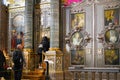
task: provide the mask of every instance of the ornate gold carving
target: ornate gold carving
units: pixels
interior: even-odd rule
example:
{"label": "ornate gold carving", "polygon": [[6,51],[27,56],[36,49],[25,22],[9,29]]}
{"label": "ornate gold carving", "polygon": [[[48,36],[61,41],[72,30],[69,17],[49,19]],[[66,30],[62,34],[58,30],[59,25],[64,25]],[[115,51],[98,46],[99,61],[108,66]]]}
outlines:
{"label": "ornate gold carving", "polygon": [[[62,55],[57,54],[58,52],[55,53],[54,55],[53,54],[48,53],[49,55],[47,55],[47,53],[44,54],[45,55],[45,60],[48,60],[49,61],[49,68],[50,68],[50,71],[54,71],[55,70],[55,71],[61,71],[62,70]],[[48,51],[49,52],[49,51]]]}
{"label": "ornate gold carving", "polygon": [[58,56],[56,58],[56,70],[60,71],[61,69],[62,71],[62,57]]}
{"label": "ornate gold carving", "polygon": [[61,49],[57,48],[49,48],[50,51],[59,51]]}
{"label": "ornate gold carving", "polygon": [[110,9],[119,8],[120,6],[120,2],[118,1],[111,1],[111,0],[103,3],[105,4],[104,7],[106,9]]}
{"label": "ornate gold carving", "polygon": [[33,49],[28,49],[30,48],[26,49],[28,48],[22,50],[25,52],[31,52],[29,53],[33,52]]}
{"label": "ornate gold carving", "polygon": [[99,42],[103,44],[105,48],[112,49],[117,48],[119,45],[119,34],[120,30],[119,25],[113,25],[112,23],[108,23],[110,24],[102,31],[100,32],[102,33],[98,34],[98,38]]}
{"label": "ornate gold carving", "polygon": [[[69,45],[71,49],[83,49],[85,46],[87,46],[88,43],[90,42],[91,39],[93,39],[90,37],[90,34],[87,33],[83,28],[80,27],[80,28],[79,27],[76,27],[75,29],[71,30],[71,32],[66,37],[65,39],[67,44],[69,44]],[[79,36],[76,36],[77,33],[79,34]],[[74,42],[77,42],[76,44],[73,44]],[[78,44],[76,45],[76,44]],[[82,40],[81,39],[82,39]],[[81,41],[80,40],[81,40]],[[79,42],[79,43],[78,43]]]}

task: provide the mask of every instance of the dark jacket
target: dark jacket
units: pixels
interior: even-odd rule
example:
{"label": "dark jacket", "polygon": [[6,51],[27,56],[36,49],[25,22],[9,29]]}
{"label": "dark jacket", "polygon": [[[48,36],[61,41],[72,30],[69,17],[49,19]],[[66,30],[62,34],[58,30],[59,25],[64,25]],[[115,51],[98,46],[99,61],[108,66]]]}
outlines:
{"label": "dark jacket", "polygon": [[[16,49],[13,53],[13,60],[14,66],[14,70],[21,69],[23,68],[24,59],[22,51],[18,49]],[[19,59],[18,60],[18,58],[19,58]]]}
{"label": "dark jacket", "polygon": [[39,47],[37,51],[38,55],[41,55],[42,53],[43,48]]}
{"label": "dark jacket", "polygon": [[45,52],[49,50],[50,45],[49,40],[46,36],[44,36],[41,43],[42,43],[43,47],[43,51]]}
{"label": "dark jacket", "polygon": [[4,76],[3,75],[3,73],[5,69],[4,70],[4,65],[6,62],[5,56],[4,55],[2,51],[0,49],[0,77]]}

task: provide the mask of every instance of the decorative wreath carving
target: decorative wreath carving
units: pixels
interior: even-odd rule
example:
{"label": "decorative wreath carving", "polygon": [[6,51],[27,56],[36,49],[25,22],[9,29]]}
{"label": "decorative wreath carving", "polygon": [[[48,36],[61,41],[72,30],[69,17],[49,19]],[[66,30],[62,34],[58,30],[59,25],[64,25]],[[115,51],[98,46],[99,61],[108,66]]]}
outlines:
{"label": "decorative wreath carving", "polygon": [[118,47],[120,39],[120,34],[119,36],[120,30],[120,26],[116,25],[114,25],[111,23],[110,22],[109,26],[107,26],[103,31],[102,30],[100,34],[98,34],[98,36],[99,42],[103,44],[104,46],[104,48],[113,49],[117,47]]}
{"label": "decorative wreath carving", "polygon": [[90,41],[91,40],[90,35],[91,34],[89,34],[84,30],[82,29],[84,28],[79,28],[77,27],[71,31],[66,37],[65,39],[67,44],[68,44],[72,51],[73,50],[78,50],[83,49],[86,45],[87,47],[87,45]]}

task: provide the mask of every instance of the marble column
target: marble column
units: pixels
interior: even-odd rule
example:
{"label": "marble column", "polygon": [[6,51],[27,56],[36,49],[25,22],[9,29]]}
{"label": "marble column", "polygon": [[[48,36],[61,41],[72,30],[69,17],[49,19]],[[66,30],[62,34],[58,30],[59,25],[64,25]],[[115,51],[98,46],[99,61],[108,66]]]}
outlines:
{"label": "marble column", "polygon": [[60,5],[59,7],[60,3],[59,0],[51,0],[50,4],[51,14],[50,12],[51,17],[50,32],[50,47],[49,51],[45,53],[45,61],[46,59],[49,63],[49,75],[52,80],[64,80],[63,75],[63,54],[59,47],[59,34],[60,36],[59,31],[59,26],[60,28],[59,23],[60,10],[59,12],[60,8]]}
{"label": "marble column", "polygon": [[24,48],[27,49],[33,49],[33,12],[34,0],[25,0],[25,33],[24,44]]}
{"label": "marble column", "polygon": [[33,53],[33,12],[34,4],[34,0],[25,0],[25,30],[24,34],[25,32],[24,37],[24,52],[26,61],[26,65],[27,69],[31,69],[35,66],[32,66],[34,63],[33,64],[34,58],[31,54]]}
{"label": "marble column", "polygon": [[50,34],[50,49],[57,48],[59,48],[59,0],[51,0],[51,4],[50,2],[51,6],[51,21]]}

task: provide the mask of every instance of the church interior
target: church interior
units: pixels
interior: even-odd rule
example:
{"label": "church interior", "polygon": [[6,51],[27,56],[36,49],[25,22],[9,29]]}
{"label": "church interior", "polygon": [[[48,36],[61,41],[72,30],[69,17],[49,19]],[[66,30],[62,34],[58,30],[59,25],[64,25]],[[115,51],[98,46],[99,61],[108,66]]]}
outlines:
{"label": "church interior", "polygon": [[[22,78],[21,80],[120,80],[120,0],[0,0],[0,50],[3,51],[6,61],[7,68],[6,70],[9,74],[8,79],[4,79],[4,77],[0,78],[2,80],[14,80],[13,65],[14,65],[12,60],[14,51],[19,43],[24,47],[22,51],[25,59],[26,64],[27,65],[23,67]],[[38,50],[41,46],[42,49],[41,54],[39,57]],[[39,44],[45,43],[46,40],[43,38],[47,38],[47,42],[46,42],[45,46]],[[41,65],[38,63],[41,59]]]}

